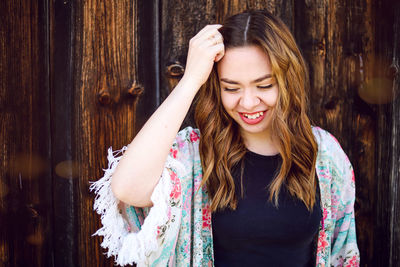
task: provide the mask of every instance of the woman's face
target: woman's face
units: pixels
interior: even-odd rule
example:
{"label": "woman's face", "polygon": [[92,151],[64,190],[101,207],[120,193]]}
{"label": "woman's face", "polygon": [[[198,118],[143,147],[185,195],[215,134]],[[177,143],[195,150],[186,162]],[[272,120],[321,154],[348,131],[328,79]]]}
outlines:
{"label": "woman's face", "polygon": [[272,115],[272,111],[277,102],[278,94],[278,85],[273,75],[269,57],[259,46],[247,46],[243,47],[226,49],[224,56],[218,64],[217,68],[221,90],[221,95],[222,103],[226,111],[239,125],[243,136],[249,138],[256,135],[262,135],[271,136],[269,131]]}

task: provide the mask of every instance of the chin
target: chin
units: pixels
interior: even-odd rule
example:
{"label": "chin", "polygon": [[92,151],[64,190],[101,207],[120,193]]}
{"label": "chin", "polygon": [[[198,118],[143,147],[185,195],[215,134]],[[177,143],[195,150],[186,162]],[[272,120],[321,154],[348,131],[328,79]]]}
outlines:
{"label": "chin", "polygon": [[266,125],[255,125],[249,126],[251,125],[245,125],[239,124],[239,127],[241,131],[248,133],[255,134],[259,134],[268,132],[268,126]]}

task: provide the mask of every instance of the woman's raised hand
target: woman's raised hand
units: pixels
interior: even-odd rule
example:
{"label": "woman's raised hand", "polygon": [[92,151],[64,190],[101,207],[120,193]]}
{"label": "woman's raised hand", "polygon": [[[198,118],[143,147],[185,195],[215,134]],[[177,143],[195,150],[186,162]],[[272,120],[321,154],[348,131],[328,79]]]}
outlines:
{"label": "woman's raised hand", "polygon": [[190,40],[189,50],[187,59],[186,70],[184,75],[179,83],[160,106],[153,114],[132,141],[125,152],[113,174],[112,185],[112,189],[116,197],[120,200],[128,204],[138,207],[148,207],[152,205],[151,196],[163,170],[169,151],[179,129],[188,111],[197,91],[206,81],[212,69],[214,63],[220,60],[224,54],[224,46],[222,40],[222,35],[217,31],[222,25],[208,25],[202,29],[199,33]]}
{"label": "woman's raised hand", "polygon": [[186,80],[190,80],[191,83],[195,85],[196,89],[198,89],[205,83],[209,76],[211,72],[214,62],[218,62],[224,55],[224,49],[223,38],[221,33],[217,30],[223,26],[219,24],[213,25],[207,25],[201,30],[190,40],[185,72],[182,79]]}

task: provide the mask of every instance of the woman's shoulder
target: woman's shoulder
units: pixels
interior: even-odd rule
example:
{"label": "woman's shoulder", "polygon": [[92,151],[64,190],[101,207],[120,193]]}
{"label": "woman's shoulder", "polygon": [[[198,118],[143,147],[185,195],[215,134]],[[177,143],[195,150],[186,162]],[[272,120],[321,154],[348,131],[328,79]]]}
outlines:
{"label": "woman's shoulder", "polygon": [[325,168],[328,163],[332,169],[333,168],[343,171],[352,170],[351,164],[345,152],[341,146],[339,142],[332,134],[325,130],[319,127],[311,127],[315,138],[318,145],[318,152],[317,161],[318,159],[317,165],[325,166]]}
{"label": "woman's shoulder", "polygon": [[312,129],[315,139],[318,145],[318,148],[319,152],[343,153],[344,153],[342,148],[338,140],[329,132],[317,126],[313,126]]}
{"label": "woman's shoulder", "polygon": [[333,141],[337,142],[336,138],[329,132],[327,130],[320,128],[322,127],[316,126],[312,126],[312,131],[316,139],[317,143],[328,142],[333,142]]}

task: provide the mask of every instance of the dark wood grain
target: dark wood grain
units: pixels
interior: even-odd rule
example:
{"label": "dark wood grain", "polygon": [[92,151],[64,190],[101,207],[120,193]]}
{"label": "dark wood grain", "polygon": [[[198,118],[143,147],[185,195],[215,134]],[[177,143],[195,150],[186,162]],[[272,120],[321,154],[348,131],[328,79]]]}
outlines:
{"label": "dark wood grain", "polygon": [[[181,78],[185,67],[189,41],[198,31],[208,24],[215,24],[216,20],[215,15],[215,5],[214,1],[203,0],[199,1],[189,0],[190,1],[171,0],[167,1],[161,1],[160,32],[160,87],[161,102],[165,99]],[[189,125],[194,126],[193,111],[194,109],[193,104],[181,128]]]}
{"label": "dark wood grain", "polygon": [[393,140],[391,148],[392,157],[391,174],[391,181],[390,185],[392,194],[391,201],[392,214],[391,215],[391,238],[392,242],[391,245],[390,264],[395,265],[395,264],[400,265],[400,173],[399,169],[400,163],[400,87],[400,4],[398,3],[394,6],[393,13],[393,30],[394,34],[389,35],[394,39],[389,41],[393,44],[393,49],[391,53],[391,63],[387,73],[389,80],[392,79],[392,95],[393,99],[392,104],[392,118],[393,122],[392,131]]}
{"label": "dark wood grain", "polygon": [[244,1],[232,0],[226,1],[216,1],[216,7],[217,5],[216,14],[216,19],[219,23],[223,23],[225,18],[240,12],[251,9],[263,9],[267,10],[277,16],[281,18],[292,31],[293,27],[293,22],[294,24],[293,15],[293,0],[286,1],[282,0],[272,0],[268,1],[256,0],[248,0]]}
{"label": "dark wood grain", "polygon": [[159,0],[152,1],[137,1],[137,45],[136,49],[138,56],[137,60],[139,83],[145,89],[137,104],[135,117],[137,130],[139,130],[155,110],[160,103],[160,36],[158,33],[160,24],[159,17],[159,9],[160,7]]}
{"label": "dark wood grain", "polygon": [[374,34],[372,9],[373,5],[370,0],[362,4],[354,1],[346,1],[334,3],[328,2],[324,4],[307,1],[296,1],[296,16],[295,31],[297,40],[301,47],[307,62],[309,63],[311,86],[310,97],[310,113],[313,120],[316,124],[326,129],[336,136],[353,165],[355,170],[356,184],[356,205],[355,203],[358,242],[362,257],[361,266],[367,266],[374,256],[373,249],[373,240],[379,236],[374,231],[376,219],[374,210],[377,196],[376,161],[376,147],[377,143],[375,107],[363,100],[358,92],[363,89],[364,83],[373,78],[371,61],[374,55],[373,47]]}
{"label": "dark wood grain", "polygon": [[[266,9],[282,18],[293,32],[309,66],[311,80],[310,101],[310,114],[315,124],[327,129],[336,136],[355,168],[357,199],[355,204],[358,243],[361,254],[361,266],[400,266],[400,197],[399,193],[400,137],[399,57],[400,49],[400,5],[393,0],[339,1],[230,0],[96,1],[35,1],[0,1],[0,150],[0,266],[114,266],[113,259],[107,259],[100,245],[102,238],[90,236],[100,227],[99,216],[92,211],[94,195],[88,192],[89,182],[100,178],[107,164],[105,151],[110,145],[116,150],[129,143],[160,102],[164,100],[183,75],[189,40],[206,24],[221,23],[227,16],[248,9]],[[182,126],[194,125],[192,110]]]}
{"label": "dark wood grain", "polygon": [[0,124],[1,131],[0,172],[0,266],[46,266],[51,264],[52,258],[52,211],[50,159],[50,123],[49,100],[49,63],[48,16],[47,1],[1,1],[0,8]]}
{"label": "dark wood grain", "polygon": [[73,122],[75,118],[73,107],[74,86],[73,71],[74,66],[73,55],[74,48],[73,43],[74,24],[73,19],[73,12],[74,6],[72,1],[51,1],[49,13],[51,16],[49,22],[51,30],[50,31],[50,103],[51,125],[51,151],[52,179],[52,189],[53,199],[52,203],[53,211],[53,241],[52,248],[54,252],[54,257],[53,262],[54,266],[66,267],[78,265],[78,250],[79,246],[77,236],[79,226],[78,225],[77,193],[77,165],[75,161],[72,157],[73,145]]}
{"label": "dark wood grain", "polygon": [[[136,102],[140,96],[139,88],[140,84],[137,74],[137,16],[136,1],[96,1],[92,0],[76,3],[75,8],[75,51],[73,56],[75,70],[74,115],[74,158],[79,165],[77,200],[79,211],[79,227],[78,231],[79,261],[79,266],[113,266],[113,259],[106,259],[100,246],[102,238],[90,236],[100,227],[99,216],[93,212],[93,195],[88,193],[89,181],[97,180],[103,173],[102,169],[107,166],[106,157],[106,149],[111,146],[115,149],[119,149],[124,145],[129,144],[135,133],[136,116],[135,112]],[[139,95],[133,96],[130,92],[135,92]]]}
{"label": "dark wood grain", "polygon": [[[399,131],[400,112],[399,107],[400,102],[399,93],[399,61],[400,41],[399,37],[400,29],[400,5],[391,1],[380,1],[375,4],[374,17],[383,19],[376,20],[375,28],[374,49],[375,60],[374,63],[375,67],[373,70],[375,85],[375,91],[380,93],[376,109],[377,119],[377,140],[378,144],[376,157],[377,177],[376,223],[374,225],[374,231],[380,236],[374,240],[374,247],[375,251],[372,263],[376,266],[400,266],[400,243],[399,225],[400,221],[399,210],[400,206],[399,197],[399,162],[400,158],[398,145],[400,136]],[[388,99],[387,92],[393,93]]]}

